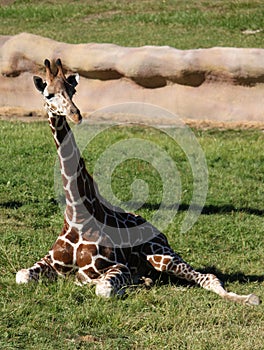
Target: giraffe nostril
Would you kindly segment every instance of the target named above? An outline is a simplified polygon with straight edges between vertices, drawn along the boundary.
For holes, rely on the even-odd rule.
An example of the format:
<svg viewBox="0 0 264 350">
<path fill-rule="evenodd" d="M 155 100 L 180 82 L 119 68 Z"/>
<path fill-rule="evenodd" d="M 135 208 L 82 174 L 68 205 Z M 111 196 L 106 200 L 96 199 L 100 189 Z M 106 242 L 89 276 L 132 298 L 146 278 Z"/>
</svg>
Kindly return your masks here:
<svg viewBox="0 0 264 350">
<path fill-rule="evenodd" d="M 70 120 L 76 124 L 77 124 L 81 123 L 82 119 L 82 117 L 80 112 L 77 108 L 75 109 L 70 109 L 70 114 L 69 112 L 67 116 L 69 120 Z"/>
</svg>

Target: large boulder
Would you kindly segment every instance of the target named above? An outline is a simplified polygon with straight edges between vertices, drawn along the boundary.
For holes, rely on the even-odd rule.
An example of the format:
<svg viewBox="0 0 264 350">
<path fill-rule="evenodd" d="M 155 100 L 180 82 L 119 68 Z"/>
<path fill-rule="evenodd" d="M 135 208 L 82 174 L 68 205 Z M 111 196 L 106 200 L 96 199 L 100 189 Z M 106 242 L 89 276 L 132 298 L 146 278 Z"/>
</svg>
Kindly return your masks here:
<svg viewBox="0 0 264 350">
<path fill-rule="evenodd" d="M 156 105 L 170 111 L 179 117 L 185 120 L 217 122 L 242 122 L 252 124 L 264 124 L 264 115 L 262 107 L 264 88 L 264 49 L 218 48 L 187 50 L 180 50 L 166 46 L 122 47 L 112 44 L 99 44 L 95 43 L 81 44 L 66 44 L 42 37 L 26 33 L 13 36 L 0 36 L 0 106 L 4 112 L 20 108 L 26 113 L 31 115 L 40 111 L 42 104 L 41 97 L 34 87 L 32 79 L 33 75 L 44 75 L 43 62 L 46 57 L 54 61 L 60 57 L 67 72 L 78 72 L 81 77 L 81 82 L 77 89 L 78 93 L 75 98 L 76 103 L 86 117 L 100 108 L 127 102 L 141 102 Z M 155 117 L 160 124 L 163 120 L 161 114 L 160 118 Z M 101 114 L 96 112 L 97 117 Z"/>
</svg>

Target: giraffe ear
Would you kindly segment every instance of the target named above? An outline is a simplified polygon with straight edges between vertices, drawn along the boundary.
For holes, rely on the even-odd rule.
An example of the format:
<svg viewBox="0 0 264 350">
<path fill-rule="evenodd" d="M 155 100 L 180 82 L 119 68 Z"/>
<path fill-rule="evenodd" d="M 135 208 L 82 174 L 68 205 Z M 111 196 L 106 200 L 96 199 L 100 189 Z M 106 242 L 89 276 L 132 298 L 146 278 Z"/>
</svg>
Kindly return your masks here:
<svg viewBox="0 0 264 350">
<path fill-rule="evenodd" d="M 47 84 L 44 82 L 43 82 L 42 78 L 38 77 L 39 76 L 34 76 L 33 79 L 35 86 L 37 89 L 38 90 L 39 90 L 42 94 Z"/>
<path fill-rule="evenodd" d="M 79 81 L 79 74 L 77 73 L 72 75 L 71 75 L 67 78 L 67 82 L 75 88 L 78 85 Z"/>
</svg>

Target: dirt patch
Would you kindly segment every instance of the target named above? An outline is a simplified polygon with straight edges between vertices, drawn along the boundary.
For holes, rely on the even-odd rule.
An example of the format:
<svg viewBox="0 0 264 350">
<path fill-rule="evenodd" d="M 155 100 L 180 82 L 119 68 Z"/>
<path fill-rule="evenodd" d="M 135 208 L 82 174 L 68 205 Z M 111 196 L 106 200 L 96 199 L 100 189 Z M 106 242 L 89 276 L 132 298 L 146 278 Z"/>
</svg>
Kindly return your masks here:
<svg viewBox="0 0 264 350">
<path fill-rule="evenodd" d="M 199 120 L 183 119 L 182 122 L 192 128 L 203 130 L 208 130 L 212 129 L 225 130 L 231 129 L 248 130 L 253 129 L 264 130 L 264 122 L 220 122 L 208 120 Z M 22 108 L 1 107 L 0 110 L 0 120 L 10 121 L 35 122 L 43 122 L 47 121 L 47 116 L 44 110 L 36 112 L 37 111 L 26 111 Z M 107 124 L 116 123 L 129 123 L 129 119 L 124 115 L 117 114 L 112 118 L 108 118 L 104 115 L 96 114 L 85 114 L 83 116 L 86 121 L 92 124 L 103 123 Z M 163 119 L 155 120 L 155 124 L 152 120 L 143 120 L 141 117 L 141 120 L 135 120 L 135 123 L 142 124 L 147 124 L 163 126 L 168 126 L 173 127 L 173 124 L 169 124 L 165 123 Z"/>
<path fill-rule="evenodd" d="M 1 0 L 0 3 L 1 6 L 6 6 L 11 5 L 16 2 L 14 1 L 16 0 Z"/>
<path fill-rule="evenodd" d="M 0 120 L 17 121 L 30 122 L 39 121 L 43 121 L 47 120 L 47 117 L 44 111 L 32 111 L 28 110 L 28 111 L 23 108 L 15 107 L 1 107 L 0 110 Z"/>
</svg>

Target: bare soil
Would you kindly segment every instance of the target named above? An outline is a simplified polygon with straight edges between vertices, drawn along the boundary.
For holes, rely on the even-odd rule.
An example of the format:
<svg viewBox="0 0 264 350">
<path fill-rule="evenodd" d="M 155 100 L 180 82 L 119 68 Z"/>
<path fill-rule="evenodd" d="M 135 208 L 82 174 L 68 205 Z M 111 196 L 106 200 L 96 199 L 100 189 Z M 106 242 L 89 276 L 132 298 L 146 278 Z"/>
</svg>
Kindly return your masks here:
<svg viewBox="0 0 264 350">
<path fill-rule="evenodd" d="M 264 122 L 249 121 L 233 122 L 226 122 L 207 120 L 202 120 L 184 119 L 183 122 L 187 125 L 191 127 L 204 130 L 211 129 L 217 129 L 221 130 L 234 129 L 246 130 L 251 129 L 259 129 L 264 131 Z M 25 109 L 16 107 L 0 107 L 0 120 L 14 121 L 31 122 L 42 122 L 47 120 L 47 116 L 44 110 L 34 111 L 26 111 Z M 116 122 L 124 122 L 124 118 L 116 114 L 114 120 L 107 119 L 103 116 L 96 114 L 95 118 L 90 118 L 88 114 L 84 114 L 83 117 L 91 123 L 109 123 L 113 121 Z M 168 125 L 161 117 L 158 121 L 156 117 L 155 124 L 162 125 Z M 149 120 L 141 120 L 142 123 L 149 123 Z"/>
</svg>

